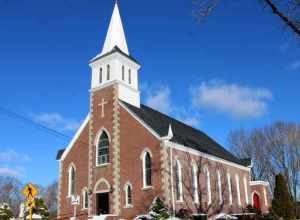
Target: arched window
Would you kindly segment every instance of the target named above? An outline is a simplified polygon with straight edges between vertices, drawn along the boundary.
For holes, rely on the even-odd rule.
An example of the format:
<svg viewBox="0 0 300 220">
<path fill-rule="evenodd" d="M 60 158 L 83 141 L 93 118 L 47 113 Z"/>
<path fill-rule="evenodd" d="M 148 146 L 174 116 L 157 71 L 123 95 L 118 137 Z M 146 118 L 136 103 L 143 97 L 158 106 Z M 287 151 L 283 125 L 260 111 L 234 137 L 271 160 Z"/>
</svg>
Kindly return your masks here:
<svg viewBox="0 0 300 220">
<path fill-rule="evenodd" d="M 191 172 L 192 180 L 192 197 L 194 202 L 197 203 L 199 202 L 198 189 L 198 182 L 197 167 L 194 163 L 192 166 Z"/>
<path fill-rule="evenodd" d="M 75 185 L 76 175 L 75 168 L 72 166 L 70 166 L 68 173 L 68 195 L 69 197 L 75 194 Z"/>
<path fill-rule="evenodd" d="M 175 173 L 176 189 L 176 197 L 177 201 L 183 201 L 183 194 L 182 190 L 183 192 L 182 185 L 182 176 L 181 165 L 178 159 L 176 162 L 175 169 Z"/>
<path fill-rule="evenodd" d="M 107 65 L 107 80 L 110 80 L 110 65 Z"/>
<path fill-rule="evenodd" d="M 128 81 L 130 85 L 131 83 L 131 69 L 129 69 L 128 74 Z"/>
<path fill-rule="evenodd" d="M 82 197 L 83 199 L 83 209 L 87 209 L 88 207 L 89 200 L 88 195 L 88 190 L 85 188 L 83 191 Z"/>
<path fill-rule="evenodd" d="M 236 177 L 236 183 L 237 191 L 237 195 L 238 205 L 241 206 L 241 201 L 240 186 L 240 179 L 238 175 L 236 173 L 235 179 Z"/>
<path fill-rule="evenodd" d="M 122 69 L 122 79 L 124 82 L 125 78 L 125 68 L 123 64 Z"/>
<path fill-rule="evenodd" d="M 144 188 L 152 185 L 152 172 L 151 168 L 152 164 L 151 160 L 151 156 L 149 152 L 145 152 L 143 159 L 143 184 Z"/>
<path fill-rule="evenodd" d="M 219 199 L 219 204 L 223 204 L 223 200 L 222 187 L 221 174 L 219 169 L 217 172 L 217 188 Z"/>
<path fill-rule="evenodd" d="M 132 188 L 131 184 L 127 183 L 125 186 L 125 207 L 132 207 Z"/>
<path fill-rule="evenodd" d="M 97 155 L 96 159 L 97 165 L 101 165 L 105 164 L 109 162 L 109 139 L 107 133 L 103 131 L 98 142 L 97 149 Z"/>
<path fill-rule="evenodd" d="M 207 194 L 207 202 L 209 206 L 212 202 L 212 197 L 211 188 L 210 173 L 208 167 L 205 167 L 204 172 L 205 170 L 206 178 Z"/>
<path fill-rule="evenodd" d="M 231 177 L 230 173 L 227 173 L 227 177 L 228 191 L 229 201 L 229 205 L 232 205 L 232 194 L 231 181 Z"/>
<path fill-rule="evenodd" d="M 99 82 L 102 83 L 103 79 L 103 70 L 104 69 L 100 68 L 99 75 Z"/>
</svg>

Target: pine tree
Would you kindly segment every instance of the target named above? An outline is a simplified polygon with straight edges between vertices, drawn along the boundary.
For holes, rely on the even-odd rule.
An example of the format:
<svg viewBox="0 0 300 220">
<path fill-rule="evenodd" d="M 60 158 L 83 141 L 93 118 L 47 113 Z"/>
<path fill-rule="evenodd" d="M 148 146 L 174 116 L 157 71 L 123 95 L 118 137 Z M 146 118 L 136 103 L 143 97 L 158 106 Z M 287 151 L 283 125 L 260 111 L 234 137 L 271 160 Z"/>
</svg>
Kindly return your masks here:
<svg viewBox="0 0 300 220">
<path fill-rule="evenodd" d="M 272 202 L 272 210 L 279 216 L 284 218 L 285 219 L 292 219 L 294 216 L 294 205 L 293 200 L 289 192 L 286 180 L 282 174 L 277 174 L 279 175 L 276 175 L 274 192 L 274 196 Z"/>
<path fill-rule="evenodd" d="M 10 208 L 8 204 L 4 203 L 1 205 L 0 206 L 0 219 L 3 220 L 11 220 L 9 219 L 13 218 L 13 214 L 11 209 Z"/>
<path fill-rule="evenodd" d="M 155 220 L 159 220 L 168 219 L 170 216 L 168 210 L 165 206 L 162 200 L 158 197 L 157 196 L 154 200 L 149 212 L 151 219 Z"/>
<path fill-rule="evenodd" d="M 36 198 L 35 201 L 35 206 L 32 211 L 32 213 L 37 215 L 41 216 L 42 220 L 50 220 L 50 214 L 48 209 L 44 202 L 45 201 L 41 198 Z M 25 214 L 25 216 L 28 216 L 29 215 L 29 211 L 27 210 Z"/>
</svg>

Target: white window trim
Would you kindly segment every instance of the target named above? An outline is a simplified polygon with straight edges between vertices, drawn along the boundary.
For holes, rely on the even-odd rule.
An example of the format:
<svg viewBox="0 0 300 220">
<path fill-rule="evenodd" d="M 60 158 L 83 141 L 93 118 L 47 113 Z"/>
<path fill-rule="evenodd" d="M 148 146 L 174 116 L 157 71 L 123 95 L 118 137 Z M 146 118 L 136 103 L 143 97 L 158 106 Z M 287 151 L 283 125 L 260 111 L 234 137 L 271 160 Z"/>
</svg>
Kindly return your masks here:
<svg viewBox="0 0 300 220">
<path fill-rule="evenodd" d="M 227 173 L 227 177 L 228 191 L 229 201 L 229 205 L 232 205 L 233 201 L 232 203 L 232 195 L 231 180 L 231 176 L 229 172 Z"/>
<path fill-rule="evenodd" d="M 211 185 L 210 177 L 210 173 L 208 167 L 205 167 L 204 169 L 206 176 L 207 192 L 207 204 L 210 205 L 211 205 L 212 201 Z"/>
<path fill-rule="evenodd" d="M 94 143 L 96 147 L 96 153 L 95 151 L 96 158 L 95 163 L 96 167 L 105 167 L 109 165 L 110 164 L 109 159 L 107 163 L 105 163 L 99 164 L 98 161 L 99 157 L 98 153 L 99 143 L 101 136 L 103 133 L 104 131 L 108 137 L 109 144 L 108 149 L 110 146 L 111 140 L 109 132 L 105 128 L 101 128 L 98 132 L 96 136 L 95 142 Z M 109 154 L 108 155 L 109 157 Z"/>
<path fill-rule="evenodd" d="M 241 206 L 241 200 L 240 185 L 240 179 L 238 175 L 236 173 L 235 177 L 236 181 L 237 195 L 237 201 L 239 206 Z"/>
<path fill-rule="evenodd" d="M 128 187 L 132 188 L 131 189 L 131 199 L 133 198 L 132 195 L 132 190 L 133 188 L 131 183 L 129 182 L 128 182 L 124 185 L 125 199 L 125 207 L 123 208 L 133 208 L 133 204 L 131 204 L 133 203 L 129 204 L 128 199 Z"/>
<path fill-rule="evenodd" d="M 249 199 L 248 190 L 247 179 L 248 178 L 244 177 L 244 184 L 245 196 L 246 204 L 249 204 Z"/>
<path fill-rule="evenodd" d="M 197 174 L 198 170 L 197 166 L 194 163 L 192 166 L 192 170 L 194 177 L 193 176 L 194 180 L 194 187 L 195 187 L 193 192 L 194 198 L 194 202 L 198 204 L 199 202 L 198 187 L 198 178 Z"/>
<path fill-rule="evenodd" d="M 72 185 L 72 181 L 71 172 L 73 168 L 74 170 L 75 176 L 76 178 L 76 170 L 74 164 L 72 164 L 69 166 L 68 173 L 68 193 L 67 197 L 71 197 L 72 195 L 71 191 L 72 191 L 71 189 Z M 74 190 L 75 192 L 75 189 Z"/>
<path fill-rule="evenodd" d="M 86 195 L 87 197 L 88 195 L 88 189 L 85 187 L 82 191 L 82 209 L 84 210 L 88 209 L 89 204 L 85 204 Z M 86 205 L 88 206 L 85 206 Z"/>
<path fill-rule="evenodd" d="M 150 160 L 152 157 L 152 155 L 150 151 L 146 150 L 144 150 L 142 155 L 143 155 L 142 159 L 143 175 L 143 188 L 141 189 L 147 189 L 152 188 L 152 182 L 151 180 L 151 185 L 147 185 L 146 182 L 147 182 L 146 177 L 147 179 L 146 174 L 146 158 L 147 152 L 150 156 Z M 152 160 L 151 163 L 152 165 Z M 152 173 L 151 174 L 152 176 Z"/>
<path fill-rule="evenodd" d="M 217 172 L 218 189 L 219 199 L 219 203 L 220 205 L 223 204 L 223 200 L 222 189 L 221 174 L 219 169 Z"/>
<path fill-rule="evenodd" d="M 183 202 L 183 192 L 182 177 L 182 169 L 181 164 L 179 160 L 176 160 L 176 165 L 178 169 L 177 168 L 176 172 L 179 172 L 175 174 L 178 175 L 179 181 L 178 180 L 179 184 L 179 200 L 176 195 L 176 199 L 177 201 L 175 202 Z M 177 188 L 176 186 L 176 190 L 177 192 Z"/>
</svg>

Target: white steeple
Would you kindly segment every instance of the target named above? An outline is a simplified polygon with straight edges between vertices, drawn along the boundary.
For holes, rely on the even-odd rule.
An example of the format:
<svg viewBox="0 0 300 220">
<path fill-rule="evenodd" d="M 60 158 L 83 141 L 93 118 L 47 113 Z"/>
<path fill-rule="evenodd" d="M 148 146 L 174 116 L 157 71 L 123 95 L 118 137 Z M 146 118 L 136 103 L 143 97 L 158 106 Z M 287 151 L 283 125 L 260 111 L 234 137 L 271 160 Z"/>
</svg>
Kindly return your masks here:
<svg viewBox="0 0 300 220">
<path fill-rule="evenodd" d="M 101 54 L 102 55 L 107 53 L 111 51 L 115 46 L 119 47 L 125 54 L 129 55 L 126 39 L 123 27 L 121 18 L 117 1 L 116 1 L 115 5 L 111 19 L 103 48 Z"/>
<path fill-rule="evenodd" d="M 103 48 L 102 52 L 92 59 L 89 64 L 92 70 L 91 90 L 100 90 L 106 87 L 113 85 L 117 85 L 118 89 L 118 98 L 121 100 L 137 107 L 140 107 L 140 95 L 138 79 L 138 73 L 141 66 L 129 53 L 122 24 L 118 6 L 117 2 L 116 2 Z"/>
</svg>

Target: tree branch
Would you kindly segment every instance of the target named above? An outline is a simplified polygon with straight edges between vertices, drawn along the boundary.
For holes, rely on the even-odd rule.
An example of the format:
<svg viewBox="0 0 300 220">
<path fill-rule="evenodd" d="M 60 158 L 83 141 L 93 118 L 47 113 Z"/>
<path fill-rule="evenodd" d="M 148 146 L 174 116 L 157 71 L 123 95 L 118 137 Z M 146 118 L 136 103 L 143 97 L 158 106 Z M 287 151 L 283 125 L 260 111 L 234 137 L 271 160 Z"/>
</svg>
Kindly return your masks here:
<svg viewBox="0 0 300 220">
<path fill-rule="evenodd" d="M 266 4 L 272 9 L 273 14 L 277 15 L 288 27 L 292 29 L 292 31 L 296 33 L 299 38 L 300 36 L 300 28 L 292 21 L 280 11 L 279 10 L 274 3 L 270 0 L 265 0 Z"/>
</svg>

